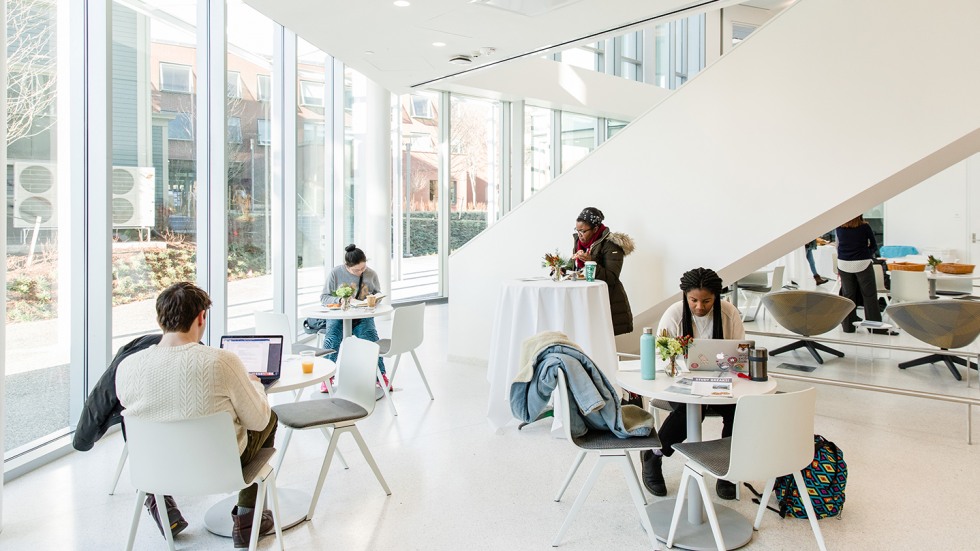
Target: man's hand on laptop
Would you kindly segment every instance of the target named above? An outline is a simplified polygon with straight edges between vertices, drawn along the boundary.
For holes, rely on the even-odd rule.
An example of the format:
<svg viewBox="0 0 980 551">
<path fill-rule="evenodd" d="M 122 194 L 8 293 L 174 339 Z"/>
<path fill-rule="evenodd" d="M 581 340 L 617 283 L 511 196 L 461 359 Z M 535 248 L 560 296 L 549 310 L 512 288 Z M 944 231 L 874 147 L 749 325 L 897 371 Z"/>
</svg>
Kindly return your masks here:
<svg viewBox="0 0 980 551">
<path fill-rule="evenodd" d="M 261 381 L 256 375 L 249 373 L 248 376 L 249 379 L 254 382 L 258 382 L 261 383 Z"/>
</svg>

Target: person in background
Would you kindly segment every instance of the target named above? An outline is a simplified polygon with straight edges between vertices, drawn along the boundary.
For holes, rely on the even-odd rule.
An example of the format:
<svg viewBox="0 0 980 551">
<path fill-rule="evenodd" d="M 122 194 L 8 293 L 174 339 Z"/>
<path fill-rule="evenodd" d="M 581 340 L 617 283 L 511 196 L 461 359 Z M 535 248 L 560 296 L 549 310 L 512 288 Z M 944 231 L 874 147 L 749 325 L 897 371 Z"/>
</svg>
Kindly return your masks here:
<svg viewBox="0 0 980 551">
<path fill-rule="evenodd" d="M 161 292 L 156 301 L 157 322 L 163 331 L 159 343 L 130 354 L 121 361 L 116 369 L 115 386 L 124 419 L 135 416 L 152 421 L 174 421 L 200 417 L 227 411 L 233 420 L 242 466 L 247 465 L 261 449 L 272 447 L 278 420 L 267 401 L 264 388 L 257 378 L 247 372 L 243 363 L 234 353 L 199 344 L 205 330 L 207 314 L 212 302 L 206 292 L 190 282 L 175 283 Z M 232 537 L 235 548 L 246 547 L 252 530 L 253 513 L 257 498 L 257 483 L 239 491 L 237 506 L 231 512 L 233 522 Z M 175 535 L 188 526 L 171 496 L 164 496 L 171 524 L 170 531 Z M 145 507 L 163 533 L 155 498 L 151 495 L 146 498 Z M 271 511 L 264 510 L 259 533 L 266 534 L 274 529 Z"/>
<path fill-rule="evenodd" d="M 838 255 L 838 269 L 842 285 L 841 294 L 858 304 L 863 304 L 865 320 L 881 322 L 881 315 L 877 298 L 877 287 L 872 262 L 876 255 L 878 247 L 874 234 L 869 224 L 860 215 L 836 228 Z M 853 324 L 859 320 L 855 306 L 842 323 L 842 330 L 846 333 L 854 333 L 856 329 Z M 885 329 L 870 329 L 872 333 L 895 335 L 898 333 Z"/>
<path fill-rule="evenodd" d="M 826 245 L 830 242 L 820 237 L 819 237 L 805 245 L 805 252 L 807 261 L 816 284 L 817 285 L 822 285 L 830 281 L 830 280 L 823 277 L 818 273 L 813 256 L 813 251 L 819 246 Z"/>
<path fill-rule="evenodd" d="M 369 295 L 381 292 L 379 277 L 376 272 L 367 266 L 365 253 L 354 244 L 350 244 L 345 248 L 344 263 L 333 268 L 329 273 L 321 293 L 320 300 L 322 305 L 338 304 L 340 299 L 333 294 L 342 284 L 355 287 L 354 299 L 363 300 Z M 338 350 L 343 339 L 343 320 L 326 320 L 324 340 L 322 348 Z M 373 342 L 380 341 L 373 318 L 352 319 L 352 335 Z M 379 355 L 378 364 L 385 385 L 390 386 L 383 360 Z M 325 357 L 336 362 L 337 353 Z M 325 382 L 321 387 L 322 393 L 327 391 Z"/>
<path fill-rule="evenodd" d="M 712 269 L 699 268 L 683 273 L 680 282 L 680 288 L 683 293 L 682 301 L 670 306 L 663 315 L 658 325 L 657 334 L 665 330 L 671 336 L 692 336 L 695 341 L 702 339 L 745 339 L 745 332 L 738 309 L 729 302 L 721 299 L 723 287 L 722 280 Z M 674 444 L 682 442 L 687 438 L 686 404 L 670 402 L 673 411 L 667 416 L 658 432 L 662 446 L 661 450 L 643 451 L 641 455 L 643 484 L 655 496 L 664 496 L 668 493 L 662 471 L 662 456 L 672 456 Z M 735 413 L 735 405 L 702 406 L 702 413 L 709 408 L 721 415 L 723 422 L 722 438 L 731 437 Z M 720 498 L 730 500 L 735 498 L 735 484 L 718 478 L 716 492 Z"/>
<path fill-rule="evenodd" d="M 581 211 L 576 221 L 571 262 L 571 269 L 581 270 L 587 261 L 597 262 L 595 279 L 607 282 L 614 336 L 633 332 L 633 318 L 628 298 L 624 287 L 620 279 L 624 258 L 633 252 L 635 246 L 632 238 L 623 233 L 614 233 L 603 224 L 604 216 L 600 210 L 594 207 L 587 207 Z"/>
</svg>

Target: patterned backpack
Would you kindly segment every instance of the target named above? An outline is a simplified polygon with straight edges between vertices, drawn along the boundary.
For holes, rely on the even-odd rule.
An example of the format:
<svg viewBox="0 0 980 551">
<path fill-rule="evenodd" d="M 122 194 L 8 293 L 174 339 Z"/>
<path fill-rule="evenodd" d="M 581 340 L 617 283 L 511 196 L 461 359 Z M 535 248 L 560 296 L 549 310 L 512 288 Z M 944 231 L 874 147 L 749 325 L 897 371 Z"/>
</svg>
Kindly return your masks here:
<svg viewBox="0 0 980 551">
<path fill-rule="evenodd" d="M 847 475 L 847 467 L 843 457 L 843 452 L 832 442 L 819 435 L 814 435 L 814 457 L 810 465 L 801 471 L 815 513 L 818 519 L 840 515 L 845 501 L 845 490 Z M 779 508 L 767 507 L 779 513 L 781 517 L 808 518 L 792 475 L 785 475 L 776 479 L 773 489 Z M 746 483 L 746 485 L 758 498 L 762 496 Z M 758 499 L 752 500 L 758 504 Z"/>
</svg>

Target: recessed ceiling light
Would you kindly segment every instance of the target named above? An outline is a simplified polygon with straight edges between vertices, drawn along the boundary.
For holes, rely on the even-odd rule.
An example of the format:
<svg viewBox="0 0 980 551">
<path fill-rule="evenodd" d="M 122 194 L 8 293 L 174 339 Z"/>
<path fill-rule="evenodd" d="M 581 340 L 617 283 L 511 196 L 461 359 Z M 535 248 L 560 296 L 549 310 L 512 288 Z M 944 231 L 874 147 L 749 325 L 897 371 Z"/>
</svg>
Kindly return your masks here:
<svg viewBox="0 0 980 551">
<path fill-rule="evenodd" d="M 446 46 L 446 43 L 442 42 L 434 42 L 433 41 L 432 46 L 437 47 L 442 47 Z"/>
<path fill-rule="evenodd" d="M 363 53 L 366 55 L 372 55 L 376 52 L 369 50 L 368 50 Z"/>
<path fill-rule="evenodd" d="M 410 2 L 406 0 L 394 0 L 393 4 L 398 7 L 406 7 L 410 6 Z"/>
</svg>

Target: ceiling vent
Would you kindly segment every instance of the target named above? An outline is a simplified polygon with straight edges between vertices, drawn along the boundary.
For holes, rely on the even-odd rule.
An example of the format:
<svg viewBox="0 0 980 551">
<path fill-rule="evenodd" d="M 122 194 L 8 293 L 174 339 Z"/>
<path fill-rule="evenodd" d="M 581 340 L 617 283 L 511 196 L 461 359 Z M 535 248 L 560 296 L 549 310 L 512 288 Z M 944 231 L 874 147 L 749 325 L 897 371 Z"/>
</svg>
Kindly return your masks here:
<svg viewBox="0 0 980 551">
<path fill-rule="evenodd" d="M 483 5 L 526 16 L 533 17 L 541 15 L 562 7 L 579 2 L 581 0 L 470 0 L 472 4 Z"/>
<path fill-rule="evenodd" d="M 461 54 L 459 55 L 455 55 L 449 58 L 449 62 L 456 65 L 468 65 L 472 63 L 472 59 L 470 56 Z"/>
</svg>

